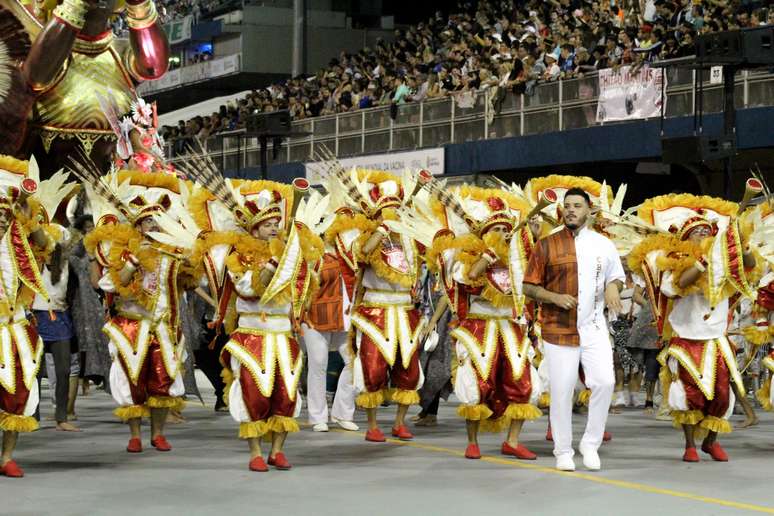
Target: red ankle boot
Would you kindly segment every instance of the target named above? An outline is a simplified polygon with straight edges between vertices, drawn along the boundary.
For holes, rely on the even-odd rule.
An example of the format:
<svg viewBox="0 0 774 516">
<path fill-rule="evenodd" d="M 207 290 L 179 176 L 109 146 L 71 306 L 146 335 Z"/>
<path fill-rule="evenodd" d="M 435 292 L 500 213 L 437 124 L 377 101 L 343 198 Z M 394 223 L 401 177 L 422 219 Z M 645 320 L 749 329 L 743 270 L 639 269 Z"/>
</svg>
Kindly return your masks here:
<svg viewBox="0 0 774 516">
<path fill-rule="evenodd" d="M 414 437 L 412 433 L 408 429 L 405 425 L 401 425 L 398 427 L 393 427 L 392 432 L 392 436 L 397 438 L 401 440 L 412 440 Z"/>
<path fill-rule="evenodd" d="M 138 453 L 142 452 L 143 448 L 142 447 L 142 443 L 140 438 L 131 438 L 128 443 L 126 450 L 130 453 Z"/>
<path fill-rule="evenodd" d="M 25 475 L 23 471 L 14 460 L 9 460 L 4 466 L 0 467 L 0 474 L 6 476 L 10 478 L 21 478 Z"/>
<path fill-rule="evenodd" d="M 286 457 L 283 452 L 279 452 L 273 456 L 269 456 L 269 464 L 272 465 L 279 470 L 290 470 L 292 467 L 288 461 Z"/>
<path fill-rule="evenodd" d="M 470 459 L 481 459 L 481 454 L 479 446 L 476 444 L 468 444 L 465 453 L 465 458 Z"/>
<path fill-rule="evenodd" d="M 526 460 L 536 460 L 537 455 L 529 450 L 523 445 L 519 444 L 515 447 L 513 447 L 506 442 L 503 442 L 501 449 L 501 453 L 504 455 L 508 455 L 513 456 L 519 459 Z"/>
<path fill-rule="evenodd" d="M 727 462 L 729 459 L 728 455 L 718 442 L 714 442 L 710 445 L 704 443 L 701 448 L 703 452 L 707 453 L 711 456 L 713 460 L 723 462 Z"/>
<path fill-rule="evenodd" d="M 269 468 L 266 464 L 263 458 L 260 455 L 250 460 L 249 467 L 250 471 L 263 472 L 267 472 Z"/>
<path fill-rule="evenodd" d="M 695 463 L 700 461 L 697 451 L 695 447 L 686 448 L 682 459 L 684 462 L 688 462 Z"/>
<path fill-rule="evenodd" d="M 365 439 L 366 441 L 375 442 L 385 442 L 386 440 L 384 433 L 378 428 L 370 429 L 366 432 Z"/>
</svg>

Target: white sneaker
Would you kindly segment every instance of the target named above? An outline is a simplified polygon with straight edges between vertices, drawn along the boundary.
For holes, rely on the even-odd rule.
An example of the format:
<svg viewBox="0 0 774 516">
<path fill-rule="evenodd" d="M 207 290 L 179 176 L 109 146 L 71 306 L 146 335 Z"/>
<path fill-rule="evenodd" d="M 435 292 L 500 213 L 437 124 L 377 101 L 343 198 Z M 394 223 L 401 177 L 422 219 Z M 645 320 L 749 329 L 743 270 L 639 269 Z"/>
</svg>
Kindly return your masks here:
<svg viewBox="0 0 774 516">
<path fill-rule="evenodd" d="M 345 420 L 341 420 L 331 417 L 331 421 L 335 423 L 340 427 L 345 430 L 350 431 L 358 431 L 359 427 L 354 422 Z"/>
<path fill-rule="evenodd" d="M 614 399 L 612 405 L 614 407 L 624 407 L 628 406 L 626 393 L 623 391 L 617 391 L 614 395 Z"/>
<path fill-rule="evenodd" d="M 563 471 L 575 471 L 575 464 L 572 455 L 562 455 L 557 457 L 556 458 L 556 469 Z"/>
<path fill-rule="evenodd" d="M 582 445 L 578 448 L 583 456 L 583 464 L 588 470 L 597 471 L 601 469 L 601 462 L 597 451 Z"/>
<path fill-rule="evenodd" d="M 313 426 L 313 431 L 316 432 L 328 432 L 329 428 L 327 424 L 325 423 L 319 423 Z"/>
</svg>

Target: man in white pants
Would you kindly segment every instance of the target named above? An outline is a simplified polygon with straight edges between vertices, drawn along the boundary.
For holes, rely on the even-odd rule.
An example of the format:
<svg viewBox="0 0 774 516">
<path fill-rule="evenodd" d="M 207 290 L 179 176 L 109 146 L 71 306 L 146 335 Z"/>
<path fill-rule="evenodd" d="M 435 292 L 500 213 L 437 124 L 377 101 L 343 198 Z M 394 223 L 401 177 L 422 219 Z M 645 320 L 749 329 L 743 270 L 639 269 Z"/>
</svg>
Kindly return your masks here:
<svg viewBox="0 0 774 516">
<path fill-rule="evenodd" d="M 541 304 L 542 333 L 550 383 L 550 416 L 557 470 L 574 471 L 571 423 L 574 391 L 579 375 L 579 364 L 583 367 L 586 385 L 591 391 L 586 429 L 579 446 L 585 467 L 597 471 L 601 466 L 597 450 L 601 444 L 615 382 L 612 347 L 604 313 L 605 306 L 616 314 L 621 312 L 620 292 L 625 275 L 617 250 L 610 240 L 586 227 L 591 207 L 590 197 L 583 189 L 573 188 L 566 192 L 563 205 L 563 219 L 565 226 L 537 243 L 532 253 L 524 281 L 524 294 Z"/>
<path fill-rule="evenodd" d="M 356 431 L 358 427 L 353 421 L 357 391 L 354 385 L 352 364 L 353 356 L 348 344 L 347 333 L 349 326 L 349 297 L 338 259 L 332 254 L 326 253 L 320 268 L 320 289 L 316 298 L 309 308 L 303 328 L 303 340 L 306 347 L 307 359 L 307 398 L 309 423 L 313 425 L 313 430 L 317 432 L 327 432 L 329 419 L 326 392 L 326 380 L 329 350 L 338 350 L 345 364 L 339 378 L 331 412 L 331 420 L 345 430 Z"/>
</svg>

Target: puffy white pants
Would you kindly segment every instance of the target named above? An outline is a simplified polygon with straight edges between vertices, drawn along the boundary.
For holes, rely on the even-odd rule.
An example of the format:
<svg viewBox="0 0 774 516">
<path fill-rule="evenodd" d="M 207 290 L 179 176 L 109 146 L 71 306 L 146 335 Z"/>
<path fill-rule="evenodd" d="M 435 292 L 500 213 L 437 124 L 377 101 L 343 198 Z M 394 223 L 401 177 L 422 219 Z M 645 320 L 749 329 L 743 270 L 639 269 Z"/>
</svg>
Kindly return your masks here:
<svg viewBox="0 0 774 516">
<path fill-rule="evenodd" d="M 550 381 L 550 420 L 554 443 L 554 456 L 574 455 L 572 444 L 572 413 L 575 387 L 579 379 L 579 364 L 583 367 L 586 387 L 591 391 L 586 428 L 581 441 L 581 446 L 595 450 L 602 444 L 604 432 L 615 383 L 612 346 L 609 339 L 600 338 L 582 340 L 581 345 L 577 347 L 555 345 L 546 342 L 544 347 Z"/>
<path fill-rule="evenodd" d="M 343 360 L 345 365 L 339 377 L 336 391 L 331 411 L 331 416 L 339 420 L 352 421 L 354 416 L 356 391 L 353 380 L 352 353 L 347 347 L 347 332 L 321 332 L 304 325 L 304 332 L 303 341 L 306 348 L 307 358 L 307 391 L 308 419 L 310 424 L 327 423 L 329 418 L 326 394 L 326 379 L 329 350 L 337 349 Z"/>
</svg>

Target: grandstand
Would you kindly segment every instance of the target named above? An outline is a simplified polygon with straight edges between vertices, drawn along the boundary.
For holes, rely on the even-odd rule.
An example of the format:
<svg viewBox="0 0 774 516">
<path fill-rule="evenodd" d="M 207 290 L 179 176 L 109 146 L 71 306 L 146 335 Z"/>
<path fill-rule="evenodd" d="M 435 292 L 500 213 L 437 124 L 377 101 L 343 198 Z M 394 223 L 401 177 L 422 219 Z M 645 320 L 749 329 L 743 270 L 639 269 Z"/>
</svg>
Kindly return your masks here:
<svg viewBox="0 0 774 516">
<path fill-rule="evenodd" d="M 230 13 L 198 14 L 190 34 L 207 33 L 216 24 L 218 35 L 203 44 L 201 35 L 191 38 L 181 55 L 179 86 L 169 88 L 170 77 L 144 86 L 145 95 L 159 102 L 163 132 L 168 144 L 168 157 L 174 159 L 197 137 L 227 172 L 242 175 L 256 174 L 260 158 L 257 138 L 243 136 L 249 116 L 288 109 L 295 131 L 310 135 L 286 140 L 271 155 L 273 177 L 288 179 L 305 173 L 305 167 L 324 146 L 341 158 L 408 151 L 441 149 L 444 174 L 494 174 L 519 180 L 533 173 L 558 170 L 644 185 L 668 174 L 670 189 L 705 192 L 722 190 L 721 165 L 710 163 L 661 165 L 659 136 L 664 133 L 690 134 L 697 109 L 695 87 L 699 81 L 706 85 L 702 106 L 707 131 L 718 131 L 723 103 L 722 84 L 687 68 L 665 68 L 665 125 L 659 124 L 659 109 L 615 119 L 599 116 L 600 74 L 642 75 L 657 61 L 694 55 L 696 38 L 702 34 L 765 25 L 774 19 L 767 2 L 575 1 L 483 1 L 437 2 L 439 9 L 428 17 L 393 26 L 394 17 L 382 15 L 370 29 L 351 29 L 356 14 L 331 9 L 319 1 L 310 10 L 309 73 L 290 78 L 292 4 L 271 7 L 243 4 Z M 766 169 L 768 136 L 757 131 L 774 102 L 774 79 L 766 69 L 737 73 L 738 143 L 740 154 L 733 164 L 740 173 L 757 164 Z M 322 48 L 312 39 L 323 30 L 328 44 Z M 285 32 L 285 40 L 275 48 L 277 32 Z M 184 18 L 194 7 L 184 2 Z"/>
</svg>

